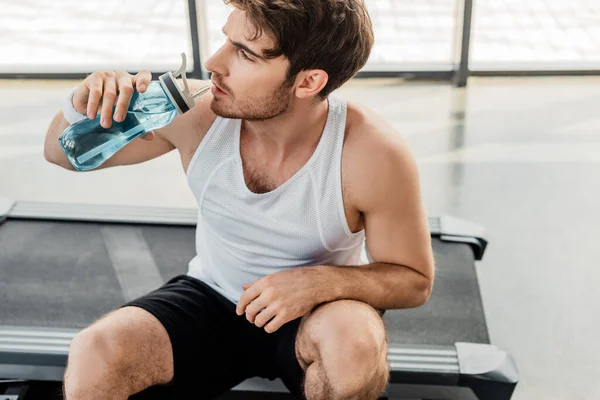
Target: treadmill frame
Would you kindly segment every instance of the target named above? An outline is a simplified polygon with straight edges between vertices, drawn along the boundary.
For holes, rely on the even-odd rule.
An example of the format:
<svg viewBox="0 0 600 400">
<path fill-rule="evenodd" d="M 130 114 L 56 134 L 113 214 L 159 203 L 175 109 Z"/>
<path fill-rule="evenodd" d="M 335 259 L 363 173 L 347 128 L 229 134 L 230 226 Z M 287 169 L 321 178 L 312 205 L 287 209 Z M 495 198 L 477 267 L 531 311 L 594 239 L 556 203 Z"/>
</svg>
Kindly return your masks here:
<svg viewBox="0 0 600 400">
<path fill-rule="evenodd" d="M 391 399 L 409 396 L 424 396 L 428 398 L 474 398 L 484 400 L 505 400 L 511 397 L 519 378 L 515 363 L 508 353 L 491 344 L 483 344 L 458 342 L 451 346 L 389 345 L 388 358 L 390 365 L 390 383 L 384 396 Z M 10 393 L 2 394 L 2 399 L 23 400 L 29 384 L 38 381 L 61 381 L 66 367 L 69 344 L 79 330 L 73 329 L 0 326 L 0 384 L 13 382 L 8 385 Z M 4 220 L 18 219 L 139 224 L 196 226 L 197 220 L 197 209 L 73 204 L 69 203 L 61 204 L 42 202 L 16 202 L 0 196 L 0 225 Z M 437 237 L 443 241 L 468 244 L 473 250 L 475 260 L 482 260 L 487 244 L 482 227 L 469 221 L 447 216 L 429 218 L 429 226 L 432 237 Z M 288 393 L 280 379 L 273 381 L 260 378 L 250 378 L 231 390 L 235 391 Z"/>
</svg>

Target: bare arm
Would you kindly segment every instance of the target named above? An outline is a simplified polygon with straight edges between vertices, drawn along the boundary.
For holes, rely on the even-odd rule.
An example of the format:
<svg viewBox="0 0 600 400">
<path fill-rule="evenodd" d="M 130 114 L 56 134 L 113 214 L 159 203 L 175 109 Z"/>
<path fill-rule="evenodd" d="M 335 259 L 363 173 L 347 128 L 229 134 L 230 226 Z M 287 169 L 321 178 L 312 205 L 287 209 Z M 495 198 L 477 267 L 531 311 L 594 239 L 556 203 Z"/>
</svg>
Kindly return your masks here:
<svg viewBox="0 0 600 400">
<path fill-rule="evenodd" d="M 44 149 L 44 156 L 47 161 L 54 163 L 66 169 L 75 170 L 75 169 L 70 163 L 61 148 L 58 142 L 58 138 L 63 131 L 70 125 L 65 119 L 61 110 L 54 117 L 50 124 L 45 138 Z"/>
<path fill-rule="evenodd" d="M 347 173 L 356 184 L 350 193 L 354 203 L 364 216 L 367 248 L 374 262 L 357 268 L 331 266 L 328 270 L 336 297 L 357 299 L 382 309 L 419 307 L 429 299 L 434 279 L 435 267 L 427 218 L 422 202 L 418 168 L 414 157 L 408 146 L 396 131 L 376 116 L 375 122 L 362 127 L 363 135 L 355 135 L 353 145 L 344 147 L 353 163 L 346 163 Z M 372 154 L 377 154 L 376 160 L 372 158 Z"/>
<path fill-rule="evenodd" d="M 168 133 L 168 126 L 160 130 L 155 130 L 153 136 L 148 135 L 146 139 L 137 138 L 123 148 L 96 169 L 96 170 L 121 165 L 130 165 L 144 162 L 165 154 L 176 148 L 168 139 L 163 132 Z M 46 160 L 68 170 L 77 171 L 68 160 L 59 143 L 58 138 L 69 125 L 63 115 L 61 110 L 55 116 L 51 123 L 45 138 L 44 152 L 44 156 Z"/>
<path fill-rule="evenodd" d="M 80 112 L 93 118 L 101 108 L 103 120 L 106 116 L 108 122 L 102 121 L 102 126 L 107 127 L 111 125 L 113 120 L 123 121 L 134 87 L 141 92 L 145 91 L 145 87 L 139 87 L 149 83 L 152 75 L 147 71 L 143 71 L 133 77 L 125 72 L 113 73 L 107 73 L 101 72 L 93 74 L 79 85 L 73 100 L 74 107 Z M 171 124 L 134 140 L 120 150 L 96 169 L 108 168 L 115 166 L 138 164 L 155 158 L 165 154 L 181 146 L 190 130 L 196 130 L 197 126 L 194 120 L 200 115 L 205 120 L 209 110 L 208 102 L 197 101 L 196 106 L 188 112 L 182 115 L 178 115 Z M 59 144 L 58 138 L 69 125 L 60 110 L 51 122 L 46 135 L 44 150 L 45 159 L 50 162 L 69 170 L 75 171 Z M 189 79 L 188 83 L 192 92 L 208 83 L 204 81 Z M 116 101 L 116 115 L 112 116 L 112 108 Z M 118 100 L 116 94 L 117 90 L 119 94 Z"/>
</svg>

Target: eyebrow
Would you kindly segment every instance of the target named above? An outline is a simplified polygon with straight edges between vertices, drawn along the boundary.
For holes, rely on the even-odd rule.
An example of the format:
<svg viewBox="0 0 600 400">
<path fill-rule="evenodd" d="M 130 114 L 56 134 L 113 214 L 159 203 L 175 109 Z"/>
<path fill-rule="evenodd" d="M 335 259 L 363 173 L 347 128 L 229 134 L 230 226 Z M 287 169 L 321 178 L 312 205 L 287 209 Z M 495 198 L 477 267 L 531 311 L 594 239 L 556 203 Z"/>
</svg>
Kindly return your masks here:
<svg viewBox="0 0 600 400">
<path fill-rule="evenodd" d="M 245 44 L 227 39 L 236 47 L 242 49 L 251 55 L 257 58 L 262 60 L 266 60 L 264 57 L 258 54 L 252 50 L 247 46 Z M 223 34 L 227 35 L 223 26 L 222 30 Z"/>
</svg>

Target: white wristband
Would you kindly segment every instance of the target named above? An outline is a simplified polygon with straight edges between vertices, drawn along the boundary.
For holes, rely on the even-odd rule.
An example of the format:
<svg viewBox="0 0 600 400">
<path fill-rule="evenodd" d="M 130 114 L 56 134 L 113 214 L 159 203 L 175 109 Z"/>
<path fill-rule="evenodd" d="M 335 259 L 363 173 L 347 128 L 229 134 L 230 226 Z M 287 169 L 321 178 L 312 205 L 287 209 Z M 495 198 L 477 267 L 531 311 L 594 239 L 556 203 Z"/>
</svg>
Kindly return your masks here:
<svg viewBox="0 0 600 400">
<path fill-rule="evenodd" d="M 65 120 L 71 125 L 82 120 L 87 118 L 87 116 L 81 113 L 74 108 L 73 103 L 73 99 L 76 88 L 73 88 L 70 93 L 67 100 L 64 104 L 62 110 Z"/>
</svg>

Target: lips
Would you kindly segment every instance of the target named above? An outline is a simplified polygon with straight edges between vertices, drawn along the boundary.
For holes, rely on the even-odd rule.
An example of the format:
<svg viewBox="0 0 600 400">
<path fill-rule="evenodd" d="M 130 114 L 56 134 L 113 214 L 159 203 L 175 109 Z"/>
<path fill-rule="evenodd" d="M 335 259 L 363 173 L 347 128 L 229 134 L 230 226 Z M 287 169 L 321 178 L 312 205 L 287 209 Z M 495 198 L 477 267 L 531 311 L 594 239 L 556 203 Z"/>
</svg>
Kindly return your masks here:
<svg viewBox="0 0 600 400">
<path fill-rule="evenodd" d="M 221 86 L 217 84 L 213 81 L 211 81 L 213 86 L 220 90 L 221 92 L 225 93 L 227 92 L 223 90 Z"/>
</svg>

